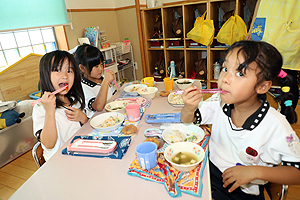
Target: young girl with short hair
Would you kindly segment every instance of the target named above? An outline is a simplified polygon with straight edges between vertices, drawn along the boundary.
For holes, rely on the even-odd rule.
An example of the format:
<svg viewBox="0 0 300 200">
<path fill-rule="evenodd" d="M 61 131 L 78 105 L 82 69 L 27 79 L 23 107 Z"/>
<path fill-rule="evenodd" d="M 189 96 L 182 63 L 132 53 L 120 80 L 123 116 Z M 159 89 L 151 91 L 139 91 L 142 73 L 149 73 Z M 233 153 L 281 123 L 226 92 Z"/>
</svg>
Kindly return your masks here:
<svg viewBox="0 0 300 200">
<path fill-rule="evenodd" d="M 279 76 L 284 79 L 288 78 L 281 68 L 283 62 L 280 54 L 274 46 L 264 42 L 240 41 L 233 44 L 227 51 L 218 82 L 218 86 L 223 92 L 215 95 L 205 101 L 200 103 L 203 94 L 194 87 L 187 88 L 183 94 L 184 106 L 181 112 L 181 121 L 187 123 L 194 122 L 204 124 L 212 124 L 211 135 L 209 145 L 209 153 L 212 196 L 214 200 L 239 199 L 264 199 L 263 186 L 267 181 L 282 184 L 300 184 L 300 150 L 299 139 L 289 124 L 297 121 L 296 113 L 292 108 L 288 84 L 283 87 L 285 97 L 281 99 L 286 106 L 286 117 L 270 106 L 266 99 L 266 93 L 270 88 L 274 80 Z"/>
<path fill-rule="evenodd" d="M 33 121 L 34 134 L 41 143 L 44 150 L 44 157 L 46 161 L 67 141 L 75 134 L 80 127 L 88 121 L 88 119 L 83 110 L 85 106 L 83 91 L 80 82 L 80 73 L 73 56 L 65 51 L 58 50 L 46 54 L 41 58 L 39 66 L 39 72 L 41 92 L 41 103 L 34 106 L 32 115 Z M 65 86 L 68 85 L 68 89 L 62 91 L 55 95 L 51 93 Z"/>
<path fill-rule="evenodd" d="M 116 91 L 110 84 L 114 79 L 114 72 L 110 71 L 106 72 L 105 77 L 102 76 L 103 72 L 103 68 L 104 57 L 99 49 L 93 46 L 85 44 L 78 47 L 75 53 L 75 58 L 82 73 L 81 81 L 85 97 L 86 109 L 87 115 L 89 118 L 93 116 L 96 111 L 101 111 L 103 110 L 108 99 L 110 99 Z"/>
</svg>

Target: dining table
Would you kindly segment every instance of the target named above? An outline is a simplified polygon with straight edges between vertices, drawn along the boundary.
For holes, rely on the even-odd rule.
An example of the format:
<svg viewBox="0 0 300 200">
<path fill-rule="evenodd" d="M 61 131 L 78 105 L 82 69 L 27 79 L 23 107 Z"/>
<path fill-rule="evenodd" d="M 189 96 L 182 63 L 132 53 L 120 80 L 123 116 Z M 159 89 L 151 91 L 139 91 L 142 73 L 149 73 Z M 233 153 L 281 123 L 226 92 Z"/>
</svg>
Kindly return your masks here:
<svg viewBox="0 0 300 200">
<path fill-rule="evenodd" d="M 92 157 L 63 155 L 61 150 L 65 149 L 73 137 L 68 141 L 17 190 L 10 198 L 10 200 L 28 199 L 33 200 L 49 199 L 53 200 L 64 199 L 80 200 L 93 199 L 128 199 L 132 200 L 139 199 L 145 200 L 156 199 L 175 199 L 168 194 L 164 185 L 156 182 L 145 180 L 139 177 L 131 176 L 127 174 L 130 164 L 136 158 L 135 147 L 145 140 L 144 131 L 149 128 L 160 128 L 160 124 L 149 124 L 145 122 L 145 116 L 149 114 L 166 113 L 179 113 L 182 107 L 174 107 L 168 103 L 167 98 L 159 95 L 160 91 L 165 90 L 163 82 L 155 82 L 158 89 L 156 96 L 151 101 L 150 106 L 146 108 L 144 113 L 140 121 L 137 126 L 137 133 L 132 136 L 130 145 L 125 155 L 120 159 L 111 159 Z M 202 180 L 203 186 L 201 197 L 199 197 L 184 193 L 179 197 L 174 197 L 178 199 L 203 199 L 207 200 L 211 199 L 210 179 L 208 162 L 207 160 L 203 174 Z M 89 134 L 93 129 L 90 125 L 90 120 L 77 131 L 73 136 L 85 135 Z M 114 101 L 123 92 L 124 86 L 108 101 Z M 93 117 L 107 111 L 104 110 L 96 113 Z M 174 90 L 178 89 L 174 83 Z"/>
</svg>

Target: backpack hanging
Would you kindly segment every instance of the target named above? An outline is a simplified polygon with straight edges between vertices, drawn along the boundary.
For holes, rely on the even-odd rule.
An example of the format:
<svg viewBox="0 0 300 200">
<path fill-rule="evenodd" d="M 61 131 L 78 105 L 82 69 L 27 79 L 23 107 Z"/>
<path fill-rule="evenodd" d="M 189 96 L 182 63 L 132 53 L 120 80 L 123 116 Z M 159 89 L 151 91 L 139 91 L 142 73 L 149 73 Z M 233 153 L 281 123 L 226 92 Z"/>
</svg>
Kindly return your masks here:
<svg viewBox="0 0 300 200">
<path fill-rule="evenodd" d="M 162 22 L 161 16 L 160 15 L 156 15 L 156 19 L 154 25 L 154 31 L 155 31 L 154 35 L 150 38 L 155 39 L 153 38 L 158 38 L 162 39 L 163 37 Z"/>
<path fill-rule="evenodd" d="M 185 68 L 184 57 L 183 57 L 179 60 L 180 61 L 176 63 L 176 75 L 177 73 L 179 77 L 180 74 L 183 78 L 185 75 Z"/>
<path fill-rule="evenodd" d="M 175 35 L 175 37 L 182 37 L 183 35 L 182 21 L 182 17 L 179 15 L 177 11 L 174 11 L 175 19 L 172 23 L 172 30 Z"/>
<path fill-rule="evenodd" d="M 196 73 L 196 77 L 197 79 L 201 79 L 206 80 L 207 78 L 207 59 L 205 58 L 206 59 L 201 59 L 195 62 L 195 64 L 194 69 Z"/>
</svg>

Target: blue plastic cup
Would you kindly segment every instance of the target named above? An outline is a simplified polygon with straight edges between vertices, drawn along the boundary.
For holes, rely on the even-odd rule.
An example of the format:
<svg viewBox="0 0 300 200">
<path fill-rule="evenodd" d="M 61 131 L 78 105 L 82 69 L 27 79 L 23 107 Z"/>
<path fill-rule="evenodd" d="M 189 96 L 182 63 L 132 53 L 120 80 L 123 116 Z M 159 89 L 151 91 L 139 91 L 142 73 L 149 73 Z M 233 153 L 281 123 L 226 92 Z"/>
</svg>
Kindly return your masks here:
<svg viewBox="0 0 300 200">
<path fill-rule="evenodd" d="M 140 167 L 149 171 L 150 169 L 154 168 L 157 164 L 157 145 L 153 142 L 145 142 L 138 144 L 135 150 L 136 150 L 136 152 Z"/>
</svg>

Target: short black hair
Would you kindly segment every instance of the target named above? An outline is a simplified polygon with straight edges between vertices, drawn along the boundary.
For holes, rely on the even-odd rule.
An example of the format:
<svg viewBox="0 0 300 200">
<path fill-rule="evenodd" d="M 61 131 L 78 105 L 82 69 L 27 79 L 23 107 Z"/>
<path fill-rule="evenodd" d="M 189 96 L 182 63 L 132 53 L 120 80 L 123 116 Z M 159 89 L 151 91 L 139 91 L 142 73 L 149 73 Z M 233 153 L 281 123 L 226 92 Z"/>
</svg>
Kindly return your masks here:
<svg viewBox="0 0 300 200">
<path fill-rule="evenodd" d="M 79 46 L 76 51 L 75 54 L 75 58 L 79 66 L 79 64 L 80 64 L 86 67 L 89 72 L 90 73 L 94 67 L 100 64 L 104 61 L 104 59 L 103 55 L 99 49 L 91 45 L 87 44 L 82 44 L 84 45 Z"/>
</svg>

